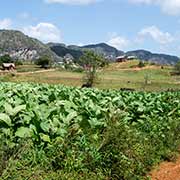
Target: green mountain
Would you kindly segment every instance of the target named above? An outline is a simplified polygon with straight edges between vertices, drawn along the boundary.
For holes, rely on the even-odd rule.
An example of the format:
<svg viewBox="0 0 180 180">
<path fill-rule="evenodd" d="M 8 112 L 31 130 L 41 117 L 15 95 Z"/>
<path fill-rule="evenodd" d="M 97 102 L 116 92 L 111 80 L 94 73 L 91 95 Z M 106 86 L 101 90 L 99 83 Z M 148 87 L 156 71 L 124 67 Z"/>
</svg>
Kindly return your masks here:
<svg viewBox="0 0 180 180">
<path fill-rule="evenodd" d="M 78 60 L 83 54 L 82 50 L 77 46 L 78 47 L 72 46 L 66 46 L 65 44 L 55 43 L 49 43 L 47 44 L 54 53 L 60 57 L 63 57 L 67 55 L 67 54 L 71 54 L 75 60 L 75 61 L 79 61 Z"/>
<path fill-rule="evenodd" d="M 152 53 L 148 51 L 144 50 L 140 50 L 125 52 L 119 50 L 105 43 L 94 44 L 83 46 L 79 46 L 73 45 L 67 46 L 64 44 L 56 43 L 52 43 L 44 44 L 38 40 L 27 36 L 21 32 L 20 31 L 8 30 L 0 30 L 0 56 L 1 56 L 5 54 L 9 54 L 12 58 L 22 60 L 35 60 L 41 56 L 45 56 L 45 55 L 49 56 L 55 61 L 62 61 L 63 59 L 67 54 L 72 56 L 73 57 L 75 62 L 78 62 L 78 59 L 82 56 L 84 51 L 87 50 L 91 50 L 98 54 L 100 54 L 110 61 L 114 62 L 116 59 L 116 57 L 124 55 L 129 56 L 136 56 L 138 59 L 157 63 L 162 64 L 174 64 L 180 59 L 176 56 L 168 55 L 164 54 L 160 54 Z"/>
<path fill-rule="evenodd" d="M 109 45 L 104 43 L 88 45 L 84 46 L 74 46 L 76 45 L 67 46 L 64 44 L 58 44 L 50 43 L 49 47 L 50 47 L 52 51 L 53 51 L 59 56 L 64 57 L 66 53 L 67 54 L 71 54 L 75 59 L 77 59 L 82 55 L 84 50 L 91 50 L 97 53 L 102 55 L 106 58 L 113 62 L 116 60 L 116 57 L 124 55 L 129 56 L 134 56 L 143 61 L 147 61 L 156 63 L 161 64 L 170 64 L 172 65 L 179 61 L 179 57 L 170 55 L 164 54 L 151 53 L 150 51 L 142 50 L 131 51 L 125 52 L 119 50 Z"/>
<path fill-rule="evenodd" d="M 122 51 L 120 51 L 115 48 L 104 43 L 96 44 L 92 45 L 80 46 L 73 45 L 67 46 L 63 44 L 51 43 L 48 44 L 48 45 L 51 49 L 53 51 L 59 56 L 63 57 L 67 54 L 71 54 L 75 59 L 79 59 L 80 56 L 82 56 L 84 51 L 86 50 L 90 50 L 95 52 L 95 53 L 103 55 L 106 58 L 112 61 L 114 61 L 115 60 L 117 56 L 123 55 L 125 53 Z"/>
<path fill-rule="evenodd" d="M 116 48 L 113 47 L 105 43 L 98 43 L 100 44 L 87 45 L 80 48 L 84 50 L 88 49 L 86 50 L 91 50 L 98 54 L 100 54 L 107 58 L 108 59 L 112 60 L 116 59 L 117 56 L 120 56 L 124 54 L 124 52 L 116 49 Z"/>
<path fill-rule="evenodd" d="M 179 57 L 165 54 L 162 54 L 152 53 L 148 51 L 144 50 L 137 50 L 135 51 L 130 51 L 125 54 L 128 56 L 135 56 L 139 59 L 144 61 L 155 62 L 153 63 L 164 64 L 169 64 L 173 65 L 179 61 Z"/>
</svg>

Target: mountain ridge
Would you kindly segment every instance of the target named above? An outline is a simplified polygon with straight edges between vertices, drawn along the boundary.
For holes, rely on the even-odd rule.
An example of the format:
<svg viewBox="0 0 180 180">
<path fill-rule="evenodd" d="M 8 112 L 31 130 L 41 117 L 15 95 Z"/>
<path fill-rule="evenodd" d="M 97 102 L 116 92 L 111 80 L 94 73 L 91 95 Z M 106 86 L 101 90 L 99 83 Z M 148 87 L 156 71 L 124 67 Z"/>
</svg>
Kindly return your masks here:
<svg viewBox="0 0 180 180">
<path fill-rule="evenodd" d="M 153 53 L 150 51 L 142 49 L 138 50 L 130 51 L 125 52 L 117 49 L 105 43 L 92 44 L 83 46 L 71 45 L 67 46 L 64 44 L 63 43 L 63 48 L 60 44 L 58 45 L 53 45 L 53 43 L 51 43 L 51 47 L 50 45 L 51 50 L 55 52 L 56 54 L 60 56 L 62 55 L 60 51 L 61 49 L 65 48 L 66 55 L 67 54 L 71 54 L 74 58 L 78 58 L 79 58 L 79 55 L 82 55 L 84 50 L 91 50 L 98 54 L 104 55 L 106 58 L 113 62 L 115 61 L 117 56 L 124 56 L 122 55 L 131 56 L 135 56 L 139 59 L 143 61 L 147 61 L 162 64 L 169 64 L 173 65 L 179 61 L 179 57 L 172 55 L 165 54 L 161 53 Z M 74 57 L 72 53 L 76 53 L 76 56 Z M 58 50 L 59 48 L 59 52 Z"/>
<path fill-rule="evenodd" d="M 116 48 L 105 43 L 91 44 L 83 46 L 72 45 L 68 45 L 61 43 L 51 43 L 45 44 L 38 40 L 34 38 L 30 37 L 26 35 L 20 31 L 14 30 L 0 30 L 0 56 L 8 54 L 14 59 L 25 60 L 32 60 L 32 61 L 37 59 L 41 56 L 48 56 L 52 58 L 55 62 L 62 61 L 64 57 L 68 54 L 72 56 L 75 62 L 78 62 L 78 60 L 83 54 L 85 50 L 91 50 L 98 54 L 102 55 L 111 62 L 115 62 L 117 56 L 127 55 L 128 56 L 135 56 L 140 60 L 153 62 L 161 64 L 175 64 L 179 59 L 179 57 L 171 55 L 159 53 L 153 53 L 149 51 L 145 50 L 137 50 L 125 52 L 117 49 Z"/>
<path fill-rule="evenodd" d="M 0 30 L 0 54 L 1 56 L 7 54 L 9 54 L 13 59 L 28 60 L 33 60 L 37 59 L 41 56 L 42 56 L 46 55 L 51 57 L 54 61 L 58 61 L 59 59 L 59 58 L 55 53 L 50 50 L 49 46 L 48 46 L 44 44 L 40 41 L 34 38 L 28 36 L 24 34 L 20 31 L 14 30 Z"/>
<path fill-rule="evenodd" d="M 161 53 L 153 53 L 150 51 L 142 49 L 139 50 L 129 51 L 125 53 L 128 56 L 134 56 L 138 57 L 138 59 L 142 60 L 156 63 L 161 64 L 168 64 L 173 65 L 179 61 L 180 60 L 179 57 L 178 57 L 174 55 L 165 54 Z"/>
</svg>

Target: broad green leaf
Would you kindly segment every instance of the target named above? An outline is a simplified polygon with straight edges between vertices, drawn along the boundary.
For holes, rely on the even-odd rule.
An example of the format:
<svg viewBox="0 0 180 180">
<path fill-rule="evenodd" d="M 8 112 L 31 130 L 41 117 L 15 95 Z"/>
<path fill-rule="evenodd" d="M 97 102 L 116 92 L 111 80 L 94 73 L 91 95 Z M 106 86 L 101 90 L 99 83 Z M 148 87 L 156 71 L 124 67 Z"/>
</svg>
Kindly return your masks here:
<svg viewBox="0 0 180 180">
<path fill-rule="evenodd" d="M 26 105 L 20 105 L 16 107 L 13 109 L 13 116 L 17 115 L 17 114 L 23 110 L 27 109 L 26 108 Z"/>
<path fill-rule="evenodd" d="M 13 125 L 11 124 L 11 120 L 9 116 L 8 115 L 4 113 L 0 113 L 0 121 L 5 123 L 9 126 Z"/>
<path fill-rule="evenodd" d="M 91 118 L 89 121 L 90 124 L 92 128 L 95 128 L 97 126 L 101 126 L 105 125 L 105 122 L 102 121 L 96 118 Z"/>
<path fill-rule="evenodd" d="M 67 133 L 67 131 L 65 129 L 61 128 L 60 127 L 57 131 L 57 135 L 64 137 Z"/>
<path fill-rule="evenodd" d="M 67 123 L 69 123 L 73 118 L 77 117 L 77 112 L 75 111 L 71 111 L 66 118 L 64 122 Z"/>
<path fill-rule="evenodd" d="M 26 127 L 21 127 L 19 128 L 18 128 L 15 134 L 15 136 L 22 138 L 32 137 L 31 136 L 31 129 Z"/>
<path fill-rule="evenodd" d="M 41 133 L 40 134 L 41 139 L 45 142 L 49 142 L 50 144 L 50 137 L 48 135 Z"/>
<path fill-rule="evenodd" d="M 3 128 L 2 130 L 3 134 L 7 135 L 5 136 L 10 136 L 11 135 L 11 131 L 10 128 Z"/>
<path fill-rule="evenodd" d="M 13 142 L 9 142 L 7 143 L 9 148 L 11 148 L 11 149 L 15 147 L 17 145 Z"/>
<path fill-rule="evenodd" d="M 30 128 L 32 132 L 37 133 L 36 126 L 32 124 L 30 124 L 30 127 L 28 128 Z"/>
<path fill-rule="evenodd" d="M 13 107 L 9 104 L 7 103 L 4 105 L 6 113 L 11 116 L 14 116 L 23 110 L 27 109 L 26 108 L 26 105 L 20 105 L 14 108 L 11 108 Z"/>
<path fill-rule="evenodd" d="M 64 107 L 66 111 L 67 112 L 68 112 L 72 109 L 76 109 L 76 105 L 72 102 L 74 101 L 65 101 Z"/>
<path fill-rule="evenodd" d="M 40 126 L 45 133 L 48 133 L 50 128 L 50 124 L 47 122 L 42 122 L 41 121 Z"/>
<path fill-rule="evenodd" d="M 10 104 L 6 103 L 4 106 L 5 108 L 5 112 L 9 115 L 11 116 L 11 114 L 12 116 L 14 112 L 12 106 Z"/>
<path fill-rule="evenodd" d="M 58 118 L 53 118 L 52 122 L 54 126 L 54 127 L 58 127 L 60 124 L 60 122 Z"/>
</svg>

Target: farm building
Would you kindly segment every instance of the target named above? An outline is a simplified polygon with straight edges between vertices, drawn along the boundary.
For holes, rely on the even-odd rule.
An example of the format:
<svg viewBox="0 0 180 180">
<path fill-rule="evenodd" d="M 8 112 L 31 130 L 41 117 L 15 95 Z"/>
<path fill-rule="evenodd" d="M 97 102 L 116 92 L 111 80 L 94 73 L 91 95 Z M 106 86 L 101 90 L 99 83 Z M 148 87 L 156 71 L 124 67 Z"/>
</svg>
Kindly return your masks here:
<svg viewBox="0 0 180 180">
<path fill-rule="evenodd" d="M 127 60 L 127 56 L 123 55 L 125 56 L 120 56 L 116 57 L 116 62 L 126 62 Z"/>
<path fill-rule="evenodd" d="M 122 55 L 124 56 L 120 56 L 116 57 L 116 62 L 125 62 L 129 60 L 133 60 L 137 58 L 136 56 L 130 56 Z"/>
<path fill-rule="evenodd" d="M 127 59 L 130 60 L 134 60 L 138 58 L 135 56 L 128 56 Z"/>
<path fill-rule="evenodd" d="M 13 63 L 3 63 L 2 66 L 3 70 L 9 70 L 7 71 L 14 70 L 15 70 L 15 64 Z"/>
</svg>

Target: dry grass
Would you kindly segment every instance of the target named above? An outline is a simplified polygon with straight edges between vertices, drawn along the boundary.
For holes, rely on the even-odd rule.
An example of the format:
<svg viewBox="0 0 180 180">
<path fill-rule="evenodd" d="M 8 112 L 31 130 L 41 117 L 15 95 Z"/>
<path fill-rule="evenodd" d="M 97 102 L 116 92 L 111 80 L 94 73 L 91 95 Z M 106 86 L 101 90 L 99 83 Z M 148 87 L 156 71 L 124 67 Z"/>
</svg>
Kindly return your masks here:
<svg viewBox="0 0 180 180">
<path fill-rule="evenodd" d="M 180 89 L 180 77 L 176 76 L 171 76 L 170 73 L 172 71 L 172 67 L 166 66 L 162 70 L 160 66 L 147 66 L 144 68 L 134 68 L 138 63 L 138 61 L 130 61 L 132 62 L 118 63 L 110 64 L 109 66 L 99 72 L 98 77 L 97 83 L 95 86 L 101 89 L 106 89 L 110 88 L 114 89 L 127 88 L 131 88 L 139 90 L 158 91 L 169 89 Z M 50 84 L 61 84 L 71 86 L 81 87 L 82 81 L 83 73 L 79 73 L 59 70 L 53 70 L 49 71 L 45 71 L 30 73 L 29 72 L 25 73 L 18 73 L 14 76 L 9 76 L 8 79 L 6 74 L 6 81 L 21 82 L 49 83 Z M 3 79 L 2 75 L 0 79 Z M 145 83 L 146 79 L 148 83 Z"/>
</svg>

